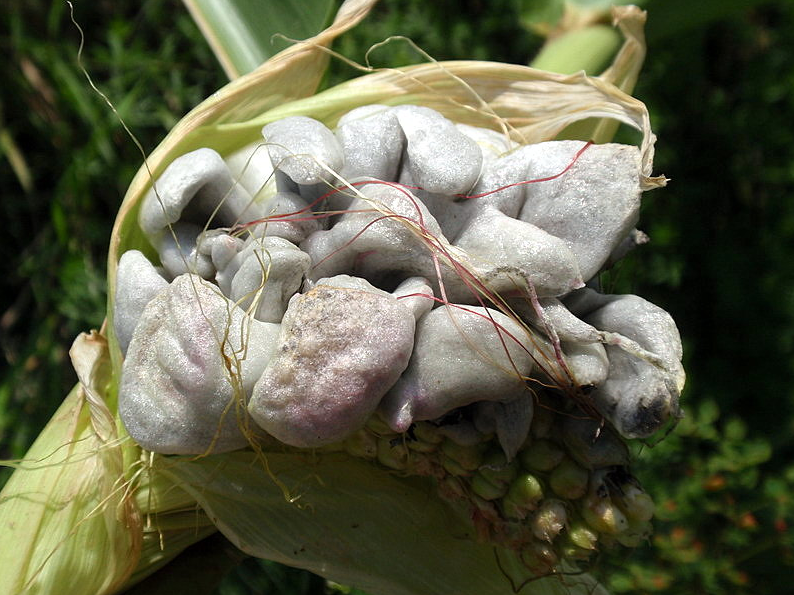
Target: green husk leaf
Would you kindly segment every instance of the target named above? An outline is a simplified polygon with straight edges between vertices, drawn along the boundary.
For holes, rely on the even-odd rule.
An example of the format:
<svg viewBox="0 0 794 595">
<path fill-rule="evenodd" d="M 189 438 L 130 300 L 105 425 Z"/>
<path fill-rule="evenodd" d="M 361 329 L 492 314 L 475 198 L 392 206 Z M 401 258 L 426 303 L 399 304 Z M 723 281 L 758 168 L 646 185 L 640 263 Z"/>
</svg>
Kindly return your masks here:
<svg viewBox="0 0 794 595">
<path fill-rule="evenodd" d="M 251 72 L 277 52 L 277 47 L 283 47 L 285 43 L 272 37 L 277 34 L 296 39 L 308 38 L 324 28 L 330 16 L 334 4 L 333 0 L 281 0 L 277 2 L 263 2 L 255 0 L 182 0 L 201 30 L 230 80 Z"/>
<path fill-rule="evenodd" d="M 159 459 L 157 470 L 194 496 L 228 540 L 249 554 L 309 570 L 334 581 L 359 587 L 374 595 L 503 595 L 532 577 L 512 553 L 475 540 L 471 523 L 438 498 L 430 480 L 397 477 L 374 465 L 337 453 L 322 455 L 298 454 L 266 454 L 268 473 L 256 455 L 247 451 L 197 459 L 177 458 Z M 530 583 L 523 593 L 543 594 L 605 593 L 590 576 L 579 574 L 567 577 L 545 577 Z M 292 498 L 288 500 L 274 478 L 288 488 Z"/>
<path fill-rule="evenodd" d="M 612 28 L 605 25 L 597 24 L 585 28 L 568 32 L 547 42 L 532 62 L 532 66 L 539 69 L 568 74 L 582 70 L 591 75 L 599 72 L 607 66 L 616 51 L 620 47 L 621 39 L 619 33 Z"/>
<path fill-rule="evenodd" d="M 0 592 L 21 594 L 78 592 L 67 585 L 79 585 L 80 593 L 112 593 L 133 573 L 141 550 L 141 519 L 128 486 L 123 480 L 123 458 L 108 409 L 96 399 L 109 375 L 106 344 L 99 334 L 79 336 L 71 352 L 81 381 L 70 393 L 17 468 L 0 494 L 0 528 L 5 546 L 0 551 Z"/>
<path fill-rule="evenodd" d="M 613 26 L 618 28 L 624 37 L 624 42 L 611 64 L 598 78 L 615 86 L 626 94 L 631 94 L 635 86 L 646 55 L 646 47 L 644 30 L 647 14 L 635 5 L 612 7 Z M 583 51 L 582 41 L 595 32 L 595 28 L 590 32 L 575 32 L 547 44 L 550 53 L 541 52 L 533 65 L 560 72 L 569 72 L 576 68 L 587 70 L 595 67 L 590 58 L 594 54 L 602 58 L 607 51 L 614 52 L 613 41 L 599 32 L 599 39 L 591 39 L 587 51 Z M 562 139 L 590 138 L 595 142 L 602 143 L 611 141 L 617 130 L 619 122 L 604 118 L 580 121 L 570 126 L 558 136 Z M 567 60 L 558 59 L 558 56 L 570 56 Z M 575 57 L 589 56 L 585 59 Z"/>
</svg>

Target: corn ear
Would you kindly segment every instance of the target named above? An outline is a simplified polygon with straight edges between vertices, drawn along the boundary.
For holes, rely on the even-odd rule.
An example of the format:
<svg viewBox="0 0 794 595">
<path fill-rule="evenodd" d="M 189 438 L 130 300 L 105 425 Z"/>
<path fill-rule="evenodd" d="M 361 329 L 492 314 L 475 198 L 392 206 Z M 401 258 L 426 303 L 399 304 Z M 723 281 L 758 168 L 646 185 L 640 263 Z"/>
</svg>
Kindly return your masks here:
<svg viewBox="0 0 794 595">
<path fill-rule="evenodd" d="M 122 356 L 112 329 L 113 310 L 108 307 L 108 343 L 98 333 L 81 339 L 74 356 L 81 384 L 73 390 L 0 495 L 0 525 L 6 542 L 20 545 L 0 551 L 0 593 L 114 593 L 139 581 L 193 543 L 218 529 L 244 552 L 315 571 L 333 580 L 392 595 L 456 593 L 486 595 L 518 590 L 528 576 L 527 564 L 514 553 L 477 541 L 471 520 L 437 498 L 429 479 L 401 477 L 341 452 L 321 454 L 241 451 L 195 459 L 156 456 L 141 450 L 126 434 L 117 417 L 116 399 Z M 113 305 L 118 260 L 123 252 L 136 248 L 151 256 L 154 252 L 136 222 L 141 203 L 153 180 L 176 158 L 198 147 L 211 147 L 224 156 L 258 139 L 263 125 L 291 115 L 307 115 L 333 127 L 342 114 L 367 103 L 424 105 L 457 122 L 500 130 L 522 144 L 551 140 L 571 125 L 586 119 L 611 119 L 641 132 L 642 189 L 664 185 L 664 179 L 651 177 L 654 139 L 645 106 L 605 79 L 550 73 L 527 67 L 487 62 L 435 62 L 402 68 L 376 71 L 313 96 L 329 58 L 325 50 L 334 37 L 361 21 L 375 0 L 345 0 L 332 26 L 311 40 L 294 45 L 212 96 L 187 115 L 152 153 L 131 184 L 114 225 L 108 265 L 109 304 Z M 533 593 L 604 592 L 589 576 L 580 575 L 565 584 L 552 576 L 533 582 Z M 631 67 L 637 54 L 620 53 L 618 58 Z M 547 558 L 545 550 L 536 552 L 539 565 Z M 611 76 L 624 69 L 617 62 Z"/>
</svg>

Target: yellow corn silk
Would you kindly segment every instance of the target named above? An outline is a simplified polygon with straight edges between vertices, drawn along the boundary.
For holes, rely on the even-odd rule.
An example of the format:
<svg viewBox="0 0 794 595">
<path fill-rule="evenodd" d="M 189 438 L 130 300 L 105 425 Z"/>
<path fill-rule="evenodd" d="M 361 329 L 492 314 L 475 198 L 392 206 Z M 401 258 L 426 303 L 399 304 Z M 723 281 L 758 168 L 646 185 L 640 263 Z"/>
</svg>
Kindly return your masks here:
<svg viewBox="0 0 794 595">
<path fill-rule="evenodd" d="M 255 448 L 198 457 L 163 456 L 143 451 L 127 434 L 117 415 L 117 395 L 123 356 L 113 332 L 113 308 L 108 311 L 107 338 L 96 333 L 78 338 L 72 353 L 80 381 L 18 467 L 0 496 L 0 568 L 0 593 L 114 593 L 132 585 L 171 560 L 185 548 L 218 529 L 244 552 L 312 571 L 339 583 L 352 584 L 375 594 L 503 594 L 534 578 L 519 554 L 483 539 L 466 510 L 447 505 L 430 478 L 401 476 L 384 465 L 352 457 L 342 450 L 309 451 L 266 442 Z M 109 261 L 109 304 L 113 304 L 119 258 L 130 249 L 156 255 L 137 223 L 142 200 L 155 180 L 176 157 L 206 146 L 225 156 L 257 140 L 264 125 L 289 116 L 311 116 L 332 129 L 343 114 L 366 104 L 412 104 L 430 107 L 454 122 L 498 130 L 523 145 L 579 134 L 598 140 L 608 138 L 613 123 L 623 123 L 641 132 L 641 189 L 663 186 L 664 179 L 651 177 L 654 138 L 645 105 L 620 90 L 624 82 L 634 80 L 645 50 L 641 32 L 645 13 L 628 8 L 615 13 L 626 42 L 603 78 L 549 73 L 522 66 L 478 61 L 436 62 L 373 72 L 314 95 L 330 55 L 324 50 L 335 37 L 361 21 L 375 1 L 346 0 L 329 29 L 278 54 L 255 71 L 229 84 L 188 114 L 149 157 L 132 182 L 118 214 L 111 241 Z M 585 573 L 534 579 L 527 591 L 542 593 L 601 592 L 601 587 Z"/>
</svg>

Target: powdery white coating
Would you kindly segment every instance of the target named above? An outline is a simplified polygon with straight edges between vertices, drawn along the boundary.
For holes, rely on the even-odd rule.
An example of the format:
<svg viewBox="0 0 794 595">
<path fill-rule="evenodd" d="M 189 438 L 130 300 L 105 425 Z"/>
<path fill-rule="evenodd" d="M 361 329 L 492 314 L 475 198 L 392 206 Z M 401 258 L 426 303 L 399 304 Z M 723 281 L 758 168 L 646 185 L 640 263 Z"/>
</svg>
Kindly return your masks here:
<svg viewBox="0 0 794 595">
<path fill-rule="evenodd" d="M 518 184 L 531 179 L 529 172 L 532 162 L 536 158 L 537 152 L 534 145 L 527 145 L 519 148 L 494 160 L 487 162 L 483 165 L 481 177 L 469 195 L 476 197 L 467 200 L 475 210 L 487 206 L 492 206 L 506 215 L 514 218 L 518 217 L 525 200 L 528 184 Z"/>
<path fill-rule="evenodd" d="M 508 298 L 507 302 L 515 313 L 520 316 L 522 320 L 531 324 L 548 336 L 556 336 L 560 341 L 574 343 L 586 344 L 606 341 L 601 332 L 572 313 L 560 299 L 553 297 L 545 297 L 538 300 L 541 311 L 540 316 L 527 298 Z M 582 290 L 568 294 L 571 296 L 579 294 Z"/>
<path fill-rule="evenodd" d="M 194 224 L 203 228 L 210 227 L 230 226 L 236 223 L 250 221 L 263 215 L 247 191 L 233 180 L 226 164 L 216 151 L 205 147 L 176 158 L 165 170 L 144 198 L 139 215 L 139 225 L 155 246 L 167 227 L 179 221 Z"/>
<path fill-rule="evenodd" d="M 609 372 L 609 361 L 605 347 L 599 343 L 588 343 L 562 342 L 561 347 L 563 358 L 577 386 L 600 386 L 606 379 Z"/>
<path fill-rule="evenodd" d="M 341 118 L 335 133 L 344 153 L 344 165 L 341 171 L 342 177 L 347 180 L 359 177 L 365 177 L 395 182 L 405 141 L 404 135 L 395 114 L 386 106 L 374 104 L 360 107 L 349 112 Z"/>
<path fill-rule="evenodd" d="M 456 246 L 468 253 L 483 279 L 491 289 L 499 293 L 508 292 L 527 287 L 530 282 L 539 297 L 563 295 L 583 285 L 576 258 L 564 241 L 531 224 L 509 217 L 490 206 L 484 208 L 472 218 L 455 242 Z"/>
<path fill-rule="evenodd" d="M 273 167 L 283 172 L 298 185 L 310 185 L 328 181 L 334 183 L 336 179 L 326 168 L 336 172 L 341 171 L 344 161 L 342 148 L 333 133 L 321 122 L 305 116 L 291 116 L 266 125 L 262 128 L 262 133 L 268 145 L 268 150 Z"/>
<path fill-rule="evenodd" d="M 588 323 L 600 330 L 620 334 L 636 342 L 643 348 L 660 358 L 671 373 L 678 391 L 683 388 L 685 377 L 680 363 L 683 353 L 679 331 L 672 317 L 663 309 L 636 295 L 619 295 L 601 294 L 590 288 L 585 288 L 566 297 L 566 305 Z"/>
<path fill-rule="evenodd" d="M 145 449 L 165 454 L 200 454 L 207 451 L 222 452 L 247 446 L 247 441 L 240 428 L 244 422 L 246 401 L 272 354 L 280 326 L 252 320 L 220 293 L 216 287 L 194 275 L 182 275 L 152 299 L 145 309 L 136 328 L 122 368 L 119 392 L 119 414 L 132 438 Z M 227 369 L 227 362 L 239 362 L 239 369 Z"/>
<path fill-rule="evenodd" d="M 282 442 L 297 447 L 318 447 L 340 441 L 361 428 L 375 411 L 382 396 L 394 383 L 406 367 L 413 347 L 415 321 L 412 312 L 393 296 L 375 288 L 362 279 L 341 276 L 321 280 L 308 292 L 293 297 L 285 314 L 276 354 L 257 383 L 248 410 L 260 427 Z"/>
<path fill-rule="evenodd" d="M 283 171 L 279 169 L 276 169 L 274 175 L 277 192 L 289 192 L 295 194 L 299 194 L 299 185 Z"/>
<path fill-rule="evenodd" d="M 522 340 L 527 342 L 524 329 L 517 323 L 499 311 L 475 306 L 460 308 L 449 306 L 432 310 L 417 322 L 414 351 L 407 369 L 383 400 L 380 407 L 381 415 L 395 432 L 404 432 L 415 421 L 436 419 L 454 409 L 479 401 L 497 401 L 508 402 L 521 397 L 527 389 L 521 376 L 527 377 L 533 369 L 532 345 L 521 345 Z"/>
<path fill-rule="evenodd" d="M 206 254 L 206 250 L 199 245 L 202 228 L 197 225 L 190 223 L 177 222 L 167 231 L 163 234 L 157 247 L 161 262 L 164 269 L 172 279 L 179 275 L 186 273 L 194 273 L 206 279 L 210 279 L 216 272 L 210 256 Z"/>
<path fill-rule="evenodd" d="M 624 335 L 658 358 L 657 362 L 651 363 L 610 344 L 606 348 L 610 363 L 608 377 L 591 396 L 602 415 L 610 420 L 620 434 L 628 438 L 640 438 L 649 436 L 659 429 L 671 416 L 678 414 L 678 398 L 685 382 L 685 374 L 681 364 L 682 350 L 680 335 L 671 316 L 660 308 L 637 296 L 629 295 L 603 295 L 586 288 L 574 300 L 583 311 L 591 310 L 582 318 L 600 330 Z"/>
<path fill-rule="evenodd" d="M 306 201 L 298 194 L 291 192 L 278 192 L 271 198 L 262 202 L 262 208 L 268 220 L 254 226 L 251 230 L 251 234 L 256 237 L 273 236 L 283 238 L 297 244 L 304 240 L 307 236 L 320 228 L 319 222 L 312 218 L 313 212 Z"/>
<path fill-rule="evenodd" d="M 126 354 L 130 342 L 135 328 L 146 305 L 161 291 L 168 287 L 168 282 L 159 274 L 151 263 L 140 251 L 131 250 L 124 253 L 118 263 L 113 313 L 114 329 L 122 354 Z"/>
<path fill-rule="evenodd" d="M 244 248 L 245 244 L 243 240 L 220 230 L 209 230 L 202 234 L 198 242 L 198 246 L 200 253 L 210 257 L 212 264 L 217 271 L 223 271 L 237 254 Z"/>
<path fill-rule="evenodd" d="M 482 154 L 477 143 L 458 130 L 453 123 L 434 110 L 425 107 L 410 105 L 401 105 L 391 109 L 397 118 L 406 138 L 406 145 L 403 157 L 403 168 L 409 172 L 414 183 L 429 192 L 451 195 L 466 193 L 473 187 L 479 177 L 482 163 Z"/>
<path fill-rule="evenodd" d="M 525 299 L 508 299 L 509 304 L 515 313 L 553 340 L 561 341 L 562 349 L 568 366 L 579 386 L 599 385 L 605 379 L 608 372 L 608 364 L 606 352 L 599 344 L 615 346 L 639 359 L 658 358 L 635 341 L 620 334 L 598 329 L 579 318 L 567 308 L 563 302 L 556 298 L 542 298 L 538 300 L 540 314 L 533 308 L 529 300 Z M 584 288 L 565 296 L 566 303 L 575 305 L 579 314 L 584 305 L 586 312 L 590 312 L 600 304 L 600 298 L 587 298 L 591 293 L 596 296 L 601 295 Z"/>
<path fill-rule="evenodd" d="M 603 266 L 604 269 L 609 269 L 630 252 L 636 248 L 650 242 L 649 236 L 639 229 L 634 229 L 630 231 L 628 236 L 624 238 L 612 252 Z"/>
<path fill-rule="evenodd" d="M 350 211 L 341 216 L 331 230 L 314 232 L 301 245 L 301 249 L 310 254 L 314 267 L 310 275 L 314 279 L 352 271 L 371 280 L 384 272 L 399 271 L 414 275 L 428 276 L 432 270 L 431 251 L 422 240 L 419 230 L 420 226 L 429 234 L 444 241 L 441 229 L 436 221 L 421 202 L 407 191 L 385 184 L 366 184 L 358 189 L 367 199 L 357 198 L 350 207 Z"/>
<path fill-rule="evenodd" d="M 433 308 L 435 304 L 434 298 L 434 292 L 426 278 L 420 277 L 409 277 L 398 285 L 392 294 L 403 304 L 411 310 L 416 320 L 418 320 Z"/>
<path fill-rule="evenodd" d="M 268 186 L 274 185 L 273 174 L 273 168 L 267 148 L 263 142 L 259 141 L 248 145 L 227 156 L 225 160 L 233 179 L 247 191 L 252 197 L 256 197 Z"/>
<path fill-rule="evenodd" d="M 264 322 L 280 322 L 286 310 L 288 301 L 299 289 L 304 276 L 308 273 L 311 264 L 309 256 L 287 240 L 276 237 L 267 237 L 251 241 L 235 258 L 226 271 L 235 270 L 231 282 L 228 297 L 248 312 L 250 305 L 255 304 L 252 313 L 253 317 Z"/>
<path fill-rule="evenodd" d="M 452 201 L 448 195 L 430 193 L 423 190 L 412 190 L 416 197 L 421 201 L 438 223 L 444 236 L 451 239 L 458 236 L 460 231 L 469 220 L 473 211 L 474 203 L 466 200 Z"/>
<path fill-rule="evenodd" d="M 618 432 L 626 438 L 643 438 L 654 434 L 678 409 L 678 393 L 672 390 L 668 375 L 651 364 L 635 357 L 614 346 L 606 346 L 610 363 L 608 379 L 591 396 L 600 413 L 611 422 Z"/>
<path fill-rule="evenodd" d="M 600 270 L 613 251 L 635 226 L 639 216 L 640 196 L 639 176 L 641 170 L 639 149 L 629 145 L 608 144 L 590 146 L 580 156 L 569 170 L 553 180 L 526 185 L 526 200 L 520 214 L 520 219 L 532 223 L 565 241 L 577 257 L 583 278 L 590 279 Z M 552 141 L 528 146 L 521 150 L 533 155 L 527 174 L 528 179 L 537 179 L 560 174 L 573 161 L 576 154 L 584 145 L 577 141 Z"/>
</svg>

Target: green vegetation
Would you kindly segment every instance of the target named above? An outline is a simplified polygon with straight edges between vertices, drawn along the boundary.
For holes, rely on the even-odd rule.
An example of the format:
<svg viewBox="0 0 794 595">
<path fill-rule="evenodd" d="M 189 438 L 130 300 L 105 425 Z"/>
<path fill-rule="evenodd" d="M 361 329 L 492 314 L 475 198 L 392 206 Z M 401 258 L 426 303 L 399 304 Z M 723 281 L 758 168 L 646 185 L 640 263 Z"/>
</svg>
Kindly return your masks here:
<svg viewBox="0 0 794 595">
<path fill-rule="evenodd" d="M 607 289 L 637 292 L 672 312 L 684 336 L 689 380 L 683 398 L 686 417 L 659 445 L 637 445 L 635 472 L 659 505 L 652 546 L 599 558 L 594 569 L 615 593 L 784 593 L 794 577 L 794 363 L 794 148 L 794 38 L 794 5 L 786 2 L 647 0 L 649 56 L 634 94 L 648 104 L 658 138 L 655 170 L 672 178 L 669 187 L 646 196 L 641 226 L 653 240 L 602 280 Z M 101 325 L 105 308 L 105 257 L 113 216 L 142 157 L 109 108 L 87 83 L 77 64 L 78 35 L 65 4 L 31 0 L 7 0 L 0 30 L 0 47 L 7 59 L 0 86 L 0 207 L 6 223 L 0 277 L 0 340 L 7 365 L 0 370 L 0 459 L 20 457 L 75 381 L 67 356 L 70 343 L 80 331 Z M 111 2 L 77 3 L 74 16 L 87 34 L 83 63 L 148 152 L 186 111 L 225 82 L 225 76 L 181 3 L 146 1 L 130 9 Z M 436 59 L 470 58 L 527 63 L 542 42 L 521 25 L 535 2 L 517 0 L 463 1 L 382 0 L 367 20 L 334 47 L 344 55 L 362 62 L 366 48 L 396 32 L 408 36 Z M 261 592 L 289 595 L 323 593 L 327 586 L 306 573 L 248 559 L 226 578 L 217 592 L 225 595 Z M 371 56 L 374 65 L 393 65 L 419 59 L 406 43 L 394 42 Z M 333 62 L 329 85 L 351 76 L 352 69 Z"/>
</svg>

